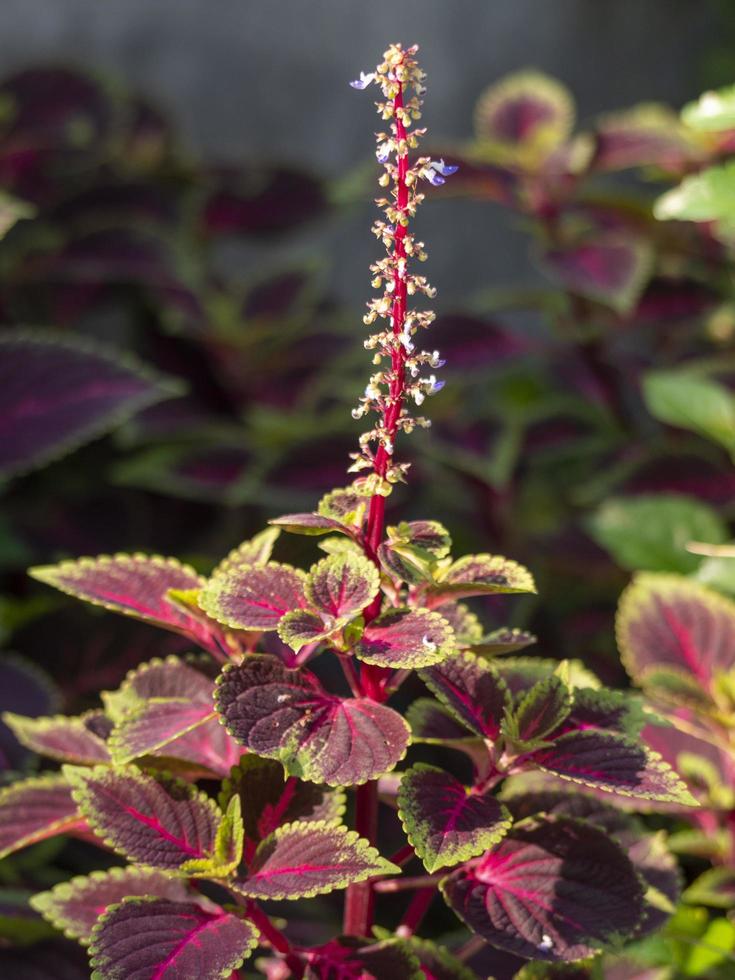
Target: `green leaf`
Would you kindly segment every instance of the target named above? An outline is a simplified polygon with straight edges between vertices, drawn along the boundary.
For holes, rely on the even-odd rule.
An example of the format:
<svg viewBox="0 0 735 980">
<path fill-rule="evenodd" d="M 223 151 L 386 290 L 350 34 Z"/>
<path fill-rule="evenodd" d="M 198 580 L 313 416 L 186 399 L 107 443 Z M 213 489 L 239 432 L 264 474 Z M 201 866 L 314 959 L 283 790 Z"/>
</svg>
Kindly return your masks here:
<svg viewBox="0 0 735 980">
<path fill-rule="evenodd" d="M 182 872 L 193 876 L 217 878 L 227 878 L 236 871 L 243 857 L 244 839 L 244 826 L 242 816 L 240 795 L 233 795 L 230 800 L 217 828 L 212 855 L 204 858 L 195 858 L 185 863 L 181 868 Z"/>
<path fill-rule="evenodd" d="M 729 909 L 735 907 L 735 869 L 728 867 L 717 867 L 709 869 L 699 876 L 686 890 L 683 895 L 683 900 L 690 904 L 705 905 L 718 908 Z"/>
<path fill-rule="evenodd" d="M 735 128 L 735 86 L 730 86 L 714 91 L 708 91 L 702 94 L 699 99 L 685 105 L 681 112 L 682 121 L 691 128 L 703 132 L 717 132 Z"/>
<path fill-rule="evenodd" d="M 485 852 L 501 840 L 512 824 L 510 813 L 496 798 L 492 791 L 476 792 L 469 790 L 451 775 L 433 766 L 418 764 L 403 773 L 398 798 L 399 814 L 409 841 L 429 872 L 464 862 Z"/>
<path fill-rule="evenodd" d="M 730 161 L 725 164 L 711 167 L 696 174 L 686 177 L 679 186 L 663 194 L 654 204 L 654 216 L 660 220 L 716 221 L 722 233 L 729 235 L 735 231 L 735 161 Z"/>
<path fill-rule="evenodd" d="M 717 382 L 683 371 L 657 371 L 646 374 L 643 381 L 643 392 L 646 403 L 651 413 L 662 422 L 695 432 L 725 447 L 731 454 L 735 453 L 735 398 L 727 388 Z"/>
<path fill-rule="evenodd" d="M 631 571 L 642 570 L 672 572 L 687 574 L 695 571 L 701 562 L 701 558 L 687 551 L 685 546 L 692 541 L 720 544 L 727 540 L 728 532 L 724 523 L 712 508 L 696 499 L 680 495 L 660 493 L 607 500 L 590 520 L 590 532 L 597 543 L 610 552 L 619 565 Z"/>
</svg>

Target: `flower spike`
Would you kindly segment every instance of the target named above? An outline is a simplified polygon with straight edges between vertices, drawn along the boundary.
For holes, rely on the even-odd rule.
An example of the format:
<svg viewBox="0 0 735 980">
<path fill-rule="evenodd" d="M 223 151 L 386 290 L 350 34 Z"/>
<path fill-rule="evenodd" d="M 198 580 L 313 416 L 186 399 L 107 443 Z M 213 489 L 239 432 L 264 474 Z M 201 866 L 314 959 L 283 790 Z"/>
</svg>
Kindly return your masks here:
<svg viewBox="0 0 735 980">
<path fill-rule="evenodd" d="M 429 426 L 427 419 L 411 416 L 408 406 L 412 400 L 418 406 L 445 385 L 433 374 L 421 378 L 422 368 L 439 369 L 444 363 L 437 351 L 430 352 L 416 348 L 415 335 L 430 325 L 435 316 L 432 311 L 408 309 L 408 297 L 421 293 L 432 299 L 436 292 L 423 276 L 412 274 L 408 268 L 410 259 L 424 261 L 427 257 L 423 244 L 409 232 L 409 224 L 424 196 L 419 189 L 421 179 L 439 187 L 458 167 L 424 157 L 408 158 L 425 130 L 412 127 L 421 117 L 424 74 L 416 62 L 417 45 L 404 49 L 399 43 L 389 48 L 374 73 L 363 73 L 351 86 L 362 89 L 374 81 L 380 88 L 384 99 L 375 103 L 381 119 L 390 123 L 389 132 L 377 132 L 376 158 L 384 167 L 378 185 L 390 189 L 389 195 L 376 201 L 386 218 L 375 223 L 372 230 L 385 247 L 387 256 L 371 265 L 373 287 L 383 294 L 369 302 L 364 321 L 369 327 L 382 320 L 387 322 L 365 340 L 365 348 L 374 352 L 373 363 L 380 369 L 373 375 L 352 415 L 358 419 L 374 411 L 378 417 L 375 426 L 359 438 L 360 451 L 352 455 L 351 472 L 372 471 L 363 481 L 373 496 L 371 527 L 376 547 L 382 523 L 376 512 L 393 483 L 404 479 L 408 464 L 393 461 L 397 433 L 411 431 L 416 425 Z"/>
</svg>

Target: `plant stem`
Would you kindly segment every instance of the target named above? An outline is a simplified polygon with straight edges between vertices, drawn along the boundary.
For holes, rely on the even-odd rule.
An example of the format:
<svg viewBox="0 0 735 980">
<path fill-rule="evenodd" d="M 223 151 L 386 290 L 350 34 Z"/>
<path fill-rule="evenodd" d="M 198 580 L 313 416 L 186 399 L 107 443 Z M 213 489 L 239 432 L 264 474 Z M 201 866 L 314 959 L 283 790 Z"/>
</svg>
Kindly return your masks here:
<svg viewBox="0 0 735 980">
<path fill-rule="evenodd" d="M 345 934 L 365 937 L 370 935 L 372 927 L 374 910 L 374 893 L 370 880 L 350 885 L 347 890 L 345 901 L 343 926 Z M 375 844 L 377 839 L 378 803 L 377 781 L 371 781 L 356 788 L 356 804 L 355 829 L 360 836 Z"/>
<path fill-rule="evenodd" d="M 261 934 L 261 938 L 267 942 L 275 952 L 282 954 L 285 958 L 287 964 L 296 979 L 303 976 L 304 965 L 300 957 L 294 953 L 292 946 L 286 936 L 275 927 L 267 915 L 259 907 L 255 901 L 247 900 L 244 904 L 246 915 Z"/>
<path fill-rule="evenodd" d="M 376 882 L 373 887 L 374 891 L 382 893 L 396 892 L 406 890 L 435 888 L 444 876 L 444 872 L 433 875 L 425 875 L 421 876 L 389 879 Z"/>
<path fill-rule="evenodd" d="M 436 895 L 436 891 L 433 889 L 425 888 L 420 890 L 416 891 L 410 902 L 406 912 L 397 930 L 397 935 L 403 938 L 407 938 L 411 936 L 416 932 Z"/>
</svg>

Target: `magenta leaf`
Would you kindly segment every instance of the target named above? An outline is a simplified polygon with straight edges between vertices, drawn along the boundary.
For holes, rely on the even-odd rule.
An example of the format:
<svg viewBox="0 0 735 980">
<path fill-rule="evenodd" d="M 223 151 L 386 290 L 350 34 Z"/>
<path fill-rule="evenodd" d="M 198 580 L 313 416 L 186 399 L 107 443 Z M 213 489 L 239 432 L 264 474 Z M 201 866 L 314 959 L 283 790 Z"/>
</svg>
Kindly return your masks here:
<svg viewBox="0 0 735 980">
<path fill-rule="evenodd" d="M 51 717 L 31 718 L 6 712 L 1 716 L 21 744 L 37 753 L 60 761 L 84 764 L 93 764 L 110 760 L 110 754 L 106 741 L 94 732 L 93 726 L 99 716 L 99 712 L 90 712 L 87 716 L 69 717 L 60 715 Z"/>
<path fill-rule="evenodd" d="M 477 737 L 472 734 L 464 724 L 460 723 L 454 713 L 442 704 L 430 698 L 418 698 L 412 702 L 406 713 L 406 718 L 412 729 L 412 742 L 444 743 L 462 740 L 478 741 Z"/>
<path fill-rule="evenodd" d="M 217 621 L 231 627 L 249 630 L 275 630 L 284 613 L 305 607 L 304 591 L 305 573 L 290 566 L 276 563 L 269 563 L 262 566 L 237 566 L 211 578 L 201 593 L 200 602 L 203 609 Z"/>
<path fill-rule="evenodd" d="M 114 867 L 106 871 L 94 871 L 88 876 L 79 876 L 57 885 L 48 891 L 35 894 L 30 901 L 31 906 L 66 935 L 87 944 L 99 915 L 109 906 L 119 902 L 128 897 L 150 897 L 163 898 L 175 901 L 186 901 L 189 897 L 189 889 L 184 881 L 171 877 L 156 869 L 142 869 L 131 867 Z"/>
<path fill-rule="evenodd" d="M 442 882 L 442 890 L 449 905 L 464 922 L 490 944 L 524 958 L 549 961 L 582 959 L 593 954 L 598 948 L 634 933 L 643 915 L 643 894 L 635 869 L 621 848 L 605 833 L 592 825 L 561 817 L 542 816 L 516 825 L 498 846 L 478 863 L 454 872 Z"/>
<path fill-rule="evenodd" d="M 509 811 L 496 799 L 491 790 L 481 793 L 469 790 L 451 775 L 433 766 L 418 764 L 403 773 L 398 798 L 399 814 L 409 841 L 429 872 L 466 861 L 483 853 L 498 843 L 508 831 L 512 823 Z"/>
<path fill-rule="evenodd" d="M 74 799 L 94 830 L 106 843 L 128 859 L 143 865 L 172 871 L 181 869 L 188 861 L 209 859 L 214 851 L 215 839 L 222 815 L 214 802 L 186 783 L 166 777 L 155 778 L 133 767 L 113 769 L 102 767 L 86 770 L 66 766 L 64 771 L 72 786 Z"/>
<path fill-rule="evenodd" d="M 454 653 L 454 635 L 449 623 L 437 613 L 424 609 L 391 609 L 378 617 L 366 626 L 358 643 L 354 648 L 355 655 L 366 663 L 385 667 L 408 668 L 426 667 L 441 662 Z"/>
<path fill-rule="evenodd" d="M 247 878 L 233 884 L 237 891 L 251 898 L 266 899 L 295 899 L 324 894 L 374 876 L 398 873 L 400 869 L 381 857 L 375 848 L 355 833 L 337 824 L 311 821 L 287 824 L 279 828 L 260 844 L 250 864 Z"/>
<path fill-rule="evenodd" d="M 38 467 L 115 428 L 146 406 L 181 393 L 178 384 L 158 374 L 129 355 L 83 338 L 58 332 L 4 330 L 0 338 L 0 477 L 6 477 Z"/>
<path fill-rule="evenodd" d="M 458 599 L 471 596 L 510 593 L 535 593 L 536 589 L 534 581 L 529 571 L 518 563 L 502 557 L 485 554 L 463 556 L 443 572 L 440 578 L 430 591 L 433 607 L 449 599 Z"/>
<path fill-rule="evenodd" d="M 257 755 L 280 760 L 290 774 L 309 781 L 336 786 L 357 785 L 389 772 L 406 753 L 410 731 L 406 722 L 392 709 L 367 699 L 337 697 L 324 691 L 314 676 L 303 670 L 290 670 L 274 657 L 252 655 L 241 664 L 225 667 L 217 682 L 215 700 L 222 722 L 235 739 Z"/>
<path fill-rule="evenodd" d="M 443 946 L 429 940 L 415 936 L 411 936 L 404 940 L 409 950 L 418 958 L 421 969 L 420 980 L 478 980 L 477 974 L 467 967 Z"/>
<path fill-rule="evenodd" d="M 542 258 L 542 265 L 551 276 L 572 292 L 604 304 L 622 314 L 630 311 L 637 303 L 652 271 L 652 256 L 650 247 L 646 242 L 612 233 L 604 234 L 597 233 L 594 240 L 572 247 L 547 251 Z"/>
<path fill-rule="evenodd" d="M 139 619 L 190 637 L 207 648 L 210 644 L 214 624 L 208 624 L 204 615 L 192 616 L 170 602 L 167 597 L 169 590 L 188 590 L 201 588 L 205 581 L 192 569 L 171 558 L 123 554 L 65 561 L 55 566 L 44 566 L 31 569 L 29 575 L 65 593 L 109 610 Z"/>
<path fill-rule="evenodd" d="M 185 698 L 159 698 L 147 701 L 127 714 L 115 728 L 110 739 L 110 749 L 115 762 L 123 764 L 150 754 L 159 753 L 170 745 L 172 754 L 176 755 L 176 740 L 182 736 L 198 730 L 208 722 L 216 721 L 216 713 L 212 702 L 201 704 Z"/>
<path fill-rule="evenodd" d="M 432 692 L 451 710 L 454 715 L 474 733 L 484 738 L 495 739 L 499 734 L 502 720 L 511 705 L 508 688 L 494 667 L 467 652 L 463 652 L 437 665 L 422 670 L 420 675 Z"/>
<path fill-rule="evenodd" d="M 318 821 L 333 822 L 339 820 L 345 809 L 344 794 L 286 776 L 281 763 L 248 753 L 242 756 L 237 767 L 233 767 L 228 779 L 224 780 L 219 798 L 220 806 L 225 809 L 233 795 L 239 795 L 242 805 L 242 816 L 246 839 L 256 845 L 284 823 Z"/>
<path fill-rule="evenodd" d="M 641 799 L 647 799 L 696 807 L 696 802 L 673 770 L 654 752 L 639 741 L 616 733 L 593 729 L 579 731 L 572 731 L 558 737 L 549 747 L 536 750 L 525 758 L 526 762 L 553 774 L 591 787 Z"/>
<path fill-rule="evenodd" d="M 560 82 L 538 71 L 524 70 L 507 76 L 486 90 L 480 98 L 475 108 L 475 127 L 479 145 L 488 144 L 488 152 L 495 150 L 501 159 L 514 158 L 530 163 L 549 154 L 570 135 L 574 121 L 574 106 L 570 93 Z"/>
<path fill-rule="evenodd" d="M 72 796 L 71 788 L 61 774 L 46 774 L 15 783 L 0 790 L 0 858 L 42 840 L 81 828 L 85 823 Z"/>
<path fill-rule="evenodd" d="M 172 655 L 164 659 L 155 658 L 129 671 L 120 688 L 112 692 L 101 692 L 107 715 L 118 724 L 130 713 L 152 699 L 185 699 L 197 704 L 212 705 L 214 682 L 201 671 L 186 663 L 176 656 Z"/>
<path fill-rule="evenodd" d="M 669 106 L 648 103 L 627 110 L 606 115 L 599 120 L 596 129 L 596 147 L 593 163 L 594 170 L 613 171 L 636 167 L 659 167 L 667 171 L 680 172 L 702 158 L 704 151 L 703 146 L 694 133 L 682 124 L 678 115 Z"/>
<path fill-rule="evenodd" d="M 716 676 L 730 674 L 735 664 L 735 603 L 690 579 L 669 575 L 643 574 L 638 576 L 621 597 L 616 624 L 617 638 L 624 665 L 632 677 L 646 689 L 650 685 L 652 695 L 658 688 L 668 689 L 679 675 L 683 684 L 692 679 L 705 695 L 711 695 Z"/>
<path fill-rule="evenodd" d="M 258 931 L 247 921 L 225 910 L 209 911 L 198 904 L 174 901 L 163 898 L 130 898 L 108 908 L 92 931 L 90 950 L 93 975 L 101 980 L 118 980 L 122 978 L 150 978 L 154 980 L 182 980 L 187 977 L 202 980 L 221 980 L 239 968 L 257 945 Z"/>
<path fill-rule="evenodd" d="M 347 552 L 343 554 L 331 555 L 321 560 L 311 568 L 305 583 L 304 591 L 309 607 L 325 617 L 330 617 L 334 620 L 345 622 L 357 615 L 375 598 L 379 589 L 379 573 L 374 564 L 365 557 Z"/>
<path fill-rule="evenodd" d="M 629 735 L 638 735 L 646 721 L 641 699 L 631 692 L 606 689 L 579 688 L 574 693 L 572 707 L 563 723 L 559 733 L 567 731 L 597 728 Z"/>
<path fill-rule="evenodd" d="M 380 978 L 400 977 L 404 980 L 451 980 L 439 974 L 425 973 L 421 968 L 420 961 L 415 952 L 405 940 L 392 938 L 381 939 L 377 941 L 348 936 L 343 936 L 320 947 L 308 950 L 309 960 L 303 980 L 374 980 Z M 457 975 L 456 980 L 465 980 L 464 976 Z M 477 980 L 472 975 L 469 980 Z"/>
</svg>

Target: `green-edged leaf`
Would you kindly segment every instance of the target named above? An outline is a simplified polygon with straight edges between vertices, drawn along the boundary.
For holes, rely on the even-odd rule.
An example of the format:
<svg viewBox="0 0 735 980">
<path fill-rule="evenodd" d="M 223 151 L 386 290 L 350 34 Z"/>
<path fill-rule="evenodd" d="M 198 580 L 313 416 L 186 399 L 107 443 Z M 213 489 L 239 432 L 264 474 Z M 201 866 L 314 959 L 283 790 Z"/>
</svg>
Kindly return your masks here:
<svg viewBox="0 0 735 980">
<path fill-rule="evenodd" d="M 483 626 L 478 618 L 465 604 L 456 602 L 447 602 L 436 607 L 435 611 L 442 615 L 451 625 L 455 635 L 455 640 L 458 647 L 472 646 L 476 642 L 482 641 L 484 633 Z"/>
<path fill-rule="evenodd" d="M 399 869 L 381 857 L 369 843 L 354 832 L 338 825 L 319 822 L 296 823 L 281 826 L 260 844 L 250 865 L 247 878 L 232 884 L 238 891 L 247 896 L 260 899 L 294 899 L 324 894 L 374 876 L 398 873 Z"/>
<path fill-rule="evenodd" d="M 528 631 L 518 628 L 502 627 L 484 636 L 480 636 L 477 640 L 467 644 L 471 651 L 486 656 L 497 656 L 518 651 L 537 642 L 537 637 Z"/>
<path fill-rule="evenodd" d="M 735 397 L 729 389 L 715 381 L 680 370 L 648 372 L 643 378 L 643 394 L 649 410 L 657 419 L 668 424 L 692 431 L 723 446 L 732 454 L 735 450 Z"/>
<path fill-rule="evenodd" d="M 242 756 L 237 767 L 233 767 L 229 778 L 223 782 L 219 800 L 220 806 L 225 809 L 234 795 L 239 795 L 242 805 L 242 815 L 246 837 L 249 841 L 257 844 L 285 823 L 318 821 L 330 823 L 339 821 L 345 810 L 345 798 L 343 793 L 298 780 L 294 777 L 287 777 L 280 762 L 249 753 Z"/>
<path fill-rule="evenodd" d="M 478 100 L 475 110 L 475 128 L 478 141 L 484 152 L 503 162 L 515 161 L 527 166 L 540 163 L 570 136 L 574 123 L 574 103 L 567 88 L 556 80 L 538 71 L 525 70 L 507 76 L 487 89 Z"/>
<path fill-rule="evenodd" d="M 185 635 L 206 646 L 212 631 L 204 616 L 197 618 L 185 612 L 166 598 L 169 590 L 200 589 L 204 581 L 193 569 L 171 558 L 136 554 L 120 555 L 104 556 L 65 561 L 57 565 L 32 568 L 29 573 L 32 577 L 65 593 L 93 604 Z"/>
<path fill-rule="evenodd" d="M 226 574 L 243 565 L 254 565 L 258 566 L 267 564 L 271 557 L 274 545 L 280 535 L 280 529 L 276 527 L 269 527 L 259 533 L 252 538 L 245 541 L 226 556 L 212 571 L 211 578 Z"/>
<path fill-rule="evenodd" d="M 549 747 L 539 749 L 525 757 L 526 762 L 560 777 L 594 788 L 644 800 L 654 800 L 688 806 L 698 805 L 682 781 L 660 756 L 638 740 L 615 733 L 601 730 L 588 729 L 561 734 Z"/>
<path fill-rule="evenodd" d="M 430 520 L 417 520 L 419 521 L 402 522 L 396 526 L 388 526 L 387 531 L 388 541 L 395 544 L 402 543 L 425 552 L 435 559 L 445 558 L 450 552 L 452 541 L 449 533 L 443 525 L 436 521 Z"/>
<path fill-rule="evenodd" d="M 513 823 L 509 813 L 490 791 L 479 793 L 469 790 L 451 775 L 433 766 L 418 764 L 403 773 L 398 798 L 399 814 L 409 841 L 417 852 L 429 872 L 466 861 L 483 853 L 500 841 Z"/>
<path fill-rule="evenodd" d="M 114 769 L 99 767 L 89 770 L 66 766 L 64 772 L 72 787 L 73 798 L 96 833 L 112 848 L 130 860 L 142 865 L 173 871 L 180 870 L 187 861 L 213 857 L 215 840 L 222 815 L 214 802 L 183 781 L 163 777 L 155 778 L 133 767 Z"/>
<path fill-rule="evenodd" d="M 98 344 L 67 331 L 15 330 L 5 328 L 0 336 L 0 479 L 37 468 L 114 429 L 143 408 L 182 392 L 179 384 L 157 373 L 126 353 Z"/>
<path fill-rule="evenodd" d="M 322 641 L 341 629 L 340 624 L 336 624 L 332 621 L 325 621 L 320 615 L 305 609 L 298 609 L 286 613 L 281 619 L 278 624 L 277 630 L 279 638 L 297 653 L 306 645 Z"/>
<path fill-rule="evenodd" d="M 163 659 L 154 658 L 129 671 L 120 687 L 115 691 L 103 691 L 101 696 L 108 716 L 117 724 L 150 700 L 165 699 L 185 699 L 201 705 L 211 704 L 214 685 L 213 681 L 203 673 L 173 654 Z"/>
<path fill-rule="evenodd" d="M 429 553 L 403 544 L 382 543 L 378 549 L 378 557 L 385 572 L 393 579 L 410 584 L 424 584 L 432 581 L 434 573 L 434 562 Z"/>
<path fill-rule="evenodd" d="M 93 980 L 122 980 L 126 978 L 151 978 L 157 980 L 183 980 L 189 978 L 200 980 L 225 980 L 239 967 L 257 945 L 258 931 L 250 922 L 224 910 L 208 911 L 198 904 L 178 902 L 157 898 L 131 898 L 108 908 L 93 929 L 90 947 Z"/>
<path fill-rule="evenodd" d="M 610 307 L 623 315 L 635 307 L 652 272 L 653 254 L 649 242 L 618 233 L 598 233 L 593 238 L 577 245 L 548 250 L 541 255 L 541 268 L 571 292 L 583 296 Z"/>
<path fill-rule="evenodd" d="M 342 522 L 334 518 L 315 513 L 294 513 L 269 520 L 269 524 L 277 528 L 291 533 L 309 536 L 318 536 L 333 533 L 340 533 L 351 535 L 354 531 Z"/>
<path fill-rule="evenodd" d="M 234 628 L 250 630 L 275 630 L 284 614 L 294 609 L 303 608 L 305 604 L 303 590 L 306 577 L 303 572 L 285 564 L 269 563 L 263 566 L 237 565 L 210 579 L 200 594 L 200 606 L 217 621 Z"/>
<path fill-rule="evenodd" d="M 735 869 L 728 867 L 718 867 L 709 869 L 699 876 L 686 890 L 683 895 L 683 900 L 690 904 L 729 909 L 735 907 Z"/>
<path fill-rule="evenodd" d="M 556 730 L 569 716 L 572 705 L 572 692 L 566 680 L 557 674 L 537 683 L 525 694 L 516 708 L 508 715 L 503 724 L 503 732 L 515 742 L 522 743 L 531 743 L 542 740 Z"/>
<path fill-rule="evenodd" d="M 735 86 L 731 86 L 705 92 L 695 101 L 684 106 L 681 112 L 681 116 L 683 123 L 693 129 L 704 132 L 716 132 L 726 130 L 735 129 Z"/>
<path fill-rule="evenodd" d="M 382 614 L 366 626 L 358 643 L 354 648 L 354 653 L 363 662 L 386 667 L 405 668 L 415 668 L 428 666 L 441 662 L 454 653 L 454 636 L 450 624 L 437 613 L 422 609 L 393 609 Z"/>
<path fill-rule="evenodd" d="M 715 544 L 724 543 L 728 538 L 727 528 L 719 516 L 712 508 L 696 499 L 680 495 L 659 493 L 654 495 L 612 499 L 604 503 L 590 521 L 590 531 L 597 543 L 610 552 L 619 565 L 631 571 L 645 570 L 688 574 L 695 571 L 702 559 L 688 551 L 686 545 L 693 541 Z"/>
<path fill-rule="evenodd" d="M 534 581 L 529 571 L 518 563 L 502 557 L 485 554 L 464 556 L 452 564 L 443 574 L 440 581 L 430 590 L 433 606 L 449 599 L 457 599 L 471 596 L 510 593 L 535 593 L 536 589 Z"/>
<path fill-rule="evenodd" d="M 147 701 L 129 713 L 115 728 L 109 742 L 111 753 L 116 763 L 126 763 L 161 750 L 182 736 L 217 718 L 212 703 L 200 704 L 185 698 L 158 698 Z"/>
<path fill-rule="evenodd" d="M 47 774 L 15 783 L 0 790 L 0 858 L 50 837 L 59 835 L 84 826 L 84 820 L 73 798 L 70 785 L 61 774 Z"/>
<path fill-rule="evenodd" d="M 412 741 L 417 742 L 439 743 L 470 739 L 475 741 L 476 737 L 468 730 L 466 726 L 458 721 L 455 713 L 451 711 L 441 703 L 429 698 L 419 698 L 412 702 L 407 711 L 406 718 L 412 728 Z"/>
<path fill-rule="evenodd" d="M 235 739 L 258 755 L 280 760 L 290 774 L 309 781 L 334 786 L 357 785 L 389 772 L 406 753 L 410 732 L 407 723 L 392 709 L 366 698 L 343 698 L 324 692 L 315 676 L 304 670 L 289 670 L 275 657 L 252 655 L 238 665 L 228 665 L 218 679 L 215 700 L 222 722 Z"/>
<path fill-rule="evenodd" d="M 304 587 L 304 593 L 310 608 L 337 621 L 347 621 L 355 616 L 368 606 L 378 593 L 380 581 L 379 572 L 373 563 L 363 556 L 346 553 L 326 557 L 312 567 L 307 577 Z"/>
<path fill-rule="evenodd" d="M 645 574 L 637 577 L 621 596 L 616 621 L 616 634 L 623 662 L 631 677 L 643 684 L 649 677 L 661 688 L 671 687 L 661 681 L 661 670 L 668 671 L 672 679 L 691 677 L 697 682 L 704 694 L 711 693 L 717 676 L 729 674 L 735 664 L 735 603 L 689 579 L 665 575 Z"/>
<path fill-rule="evenodd" d="M 243 858 L 244 840 L 244 826 L 242 818 L 240 795 L 234 795 L 230 799 L 217 827 L 212 855 L 205 858 L 194 858 L 186 862 L 181 869 L 185 874 L 215 878 L 227 878 L 236 871 Z"/>
<path fill-rule="evenodd" d="M 464 725 L 476 734 L 484 738 L 495 739 L 499 735 L 501 723 L 511 705 L 508 688 L 495 667 L 467 652 L 462 652 L 434 666 L 423 669 L 420 675 L 430 689 Z"/>
<path fill-rule="evenodd" d="M 684 126 L 675 112 L 668 106 L 656 103 L 644 103 L 622 111 L 608 114 L 599 119 L 596 129 L 596 149 L 592 167 L 599 171 L 614 171 L 628 168 L 653 167 L 679 172 L 694 163 L 707 159 L 700 142 L 693 133 Z"/>
<path fill-rule="evenodd" d="M 352 488 L 339 488 L 328 493 L 319 501 L 317 509 L 319 515 L 337 520 L 342 524 L 354 527 L 360 527 L 364 519 L 370 498 Z"/>
<path fill-rule="evenodd" d="M 733 189 L 735 185 L 735 163 L 731 160 L 723 164 L 710 167 L 687 177 L 676 187 L 659 197 L 654 206 L 654 216 L 660 220 L 715 221 L 722 233 L 729 235 L 735 230 L 735 206 L 732 201 Z"/>
<path fill-rule="evenodd" d="M 163 898 L 175 901 L 186 901 L 189 896 L 189 890 L 184 880 L 173 878 L 157 869 L 141 869 L 133 867 L 114 867 L 106 871 L 94 871 L 88 876 L 78 876 L 47 891 L 36 894 L 30 901 L 31 906 L 54 926 L 68 937 L 88 944 L 92 930 L 101 912 L 107 907 L 119 902 L 128 897 L 150 897 Z"/>
<path fill-rule="evenodd" d="M 19 220 L 33 218 L 37 212 L 36 206 L 12 196 L 3 190 L 0 194 L 0 239 L 4 238 L 8 232 Z"/>
<path fill-rule="evenodd" d="M 6 712 L 1 717 L 22 745 L 39 754 L 61 761 L 83 764 L 93 764 L 110 760 L 110 755 L 107 744 L 93 729 L 94 723 L 99 717 L 98 711 L 77 717 L 59 716 L 33 718 Z"/>
</svg>

